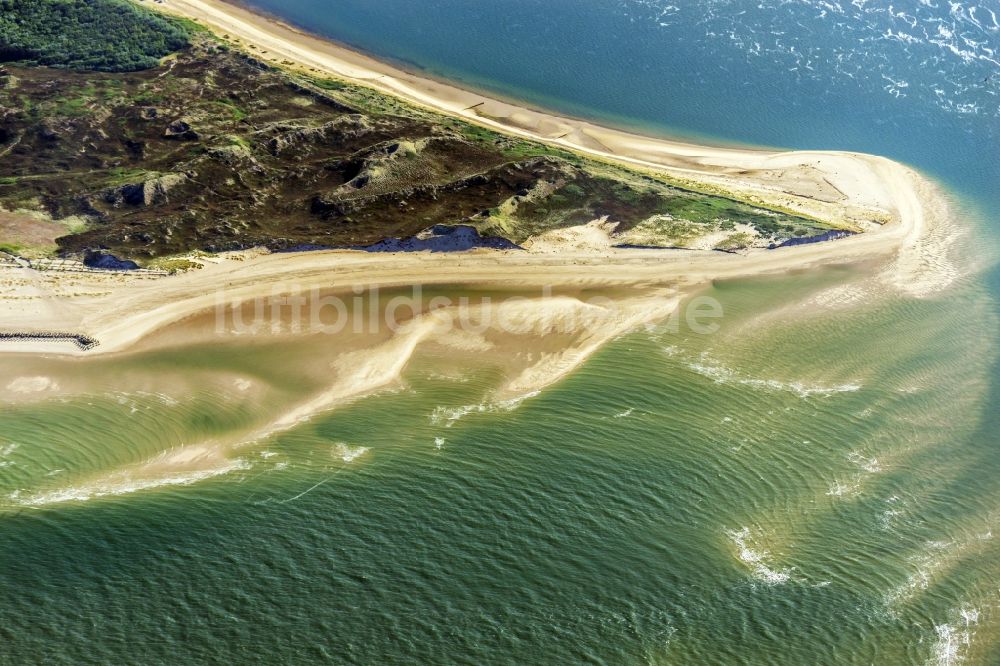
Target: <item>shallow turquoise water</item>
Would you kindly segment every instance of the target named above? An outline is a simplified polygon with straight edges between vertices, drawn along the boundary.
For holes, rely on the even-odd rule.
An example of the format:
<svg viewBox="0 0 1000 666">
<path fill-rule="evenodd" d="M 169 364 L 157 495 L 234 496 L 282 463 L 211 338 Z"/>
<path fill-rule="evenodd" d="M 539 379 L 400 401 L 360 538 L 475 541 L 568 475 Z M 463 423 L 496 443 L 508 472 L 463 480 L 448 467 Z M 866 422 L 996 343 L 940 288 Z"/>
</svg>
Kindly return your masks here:
<svg viewBox="0 0 1000 666">
<path fill-rule="evenodd" d="M 921 663 L 943 652 L 942 631 L 982 664 L 994 653 L 996 546 L 991 534 L 1000 487 L 988 427 L 988 371 L 995 353 L 974 337 L 994 317 L 973 293 L 956 302 L 880 303 L 844 315 L 790 316 L 785 306 L 866 274 L 862 270 L 832 269 L 799 277 L 718 284 L 709 291 L 727 308 L 722 330 L 708 337 L 662 327 L 620 338 L 563 383 L 511 409 L 479 407 L 496 381 L 494 371 L 476 364 L 441 375 L 441 358 L 424 354 L 408 369 L 406 388 L 372 397 L 237 452 L 239 467 L 209 480 L 118 495 L 32 506 L 37 493 L 81 485 L 92 473 L 143 460 L 165 448 L 245 426 L 254 419 L 234 390 L 177 388 L 173 376 L 244 376 L 269 387 L 271 399 L 291 403 L 309 388 L 291 380 L 303 363 L 322 360 L 321 347 L 258 346 L 151 351 L 126 359 L 88 362 L 93 395 L 20 405 L 4 414 L 4 451 L 2 581 L 2 653 L 7 662 L 333 661 L 703 663 Z M 134 368 L 157 374 L 165 395 L 125 387 Z M 60 377 L 58 364 L 33 369 Z M 946 317 L 961 335 L 938 323 Z"/>
<path fill-rule="evenodd" d="M 200 481 L 83 500 L 53 501 L 57 494 L 176 446 L 247 430 L 321 389 L 329 340 L 202 343 L 80 362 L 0 358 L 2 376 L 45 375 L 68 388 L 85 377 L 87 392 L 2 405 L 0 429 L 0 663 L 397 663 L 897 664 L 998 662 L 998 543 L 993 534 L 1000 507 L 996 273 L 990 269 L 998 195 L 996 97 L 974 88 L 985 61 L 952 60 L 943 46 L 874 39 L 890 27 L 847 13 L 835 19 L 848 27 L 822 32 L 821 6 L 786 6 L 781 35 L 760 40 L 760 61 L 733 46 L 746 28 L 761 34 L 781 16 L 765 2 L 757 15 L 738 20 L 731 2 L 699 3 L 702 19 L 652 2 L 431 4 L 296 1 L 280 5 L 287 16 L 379 53 L 577 113 L 746 142 L 869 150 L 913 162 L 949 185 L 956 218 L 974 231 L 953 250 L 964 271 L 948 290 L 918 299 L 878 284 L 878 264 L 711 285 L 725 312 L 720 332 L 708 336 L 662 326 L 620 337 L 565 381 L 513 407 L 489 404 L 498 368 L 423 352 L 405 372 L 405 384 L 235 451 L 229 471 Z M 789 45 L 843 48 L 864 36 L 871 71 L 909 82 L 901 98 L 879 85 L 858 85 L 813 61 L 819 79 L 781 78 L 779 90 L 754 87 L 786 63 Z M 995 46 L 998 34 L 987 29 L 980 37 L 946 5 L 938 10 L 953 33 Z M 655 56 L 660 60 L 628 78 L 613 73 Z M 956 112 L 933 89 L 983 111 Z M 235 380 L 249 381 L 263 393 L 248 399 Z M 728 20 L 737 38 L 710 37 Z M 895 8 L 912 16 L 932 10 L 916 4 Z M 701 39 L 713 46 L 679 61 Z"/>
</svg>

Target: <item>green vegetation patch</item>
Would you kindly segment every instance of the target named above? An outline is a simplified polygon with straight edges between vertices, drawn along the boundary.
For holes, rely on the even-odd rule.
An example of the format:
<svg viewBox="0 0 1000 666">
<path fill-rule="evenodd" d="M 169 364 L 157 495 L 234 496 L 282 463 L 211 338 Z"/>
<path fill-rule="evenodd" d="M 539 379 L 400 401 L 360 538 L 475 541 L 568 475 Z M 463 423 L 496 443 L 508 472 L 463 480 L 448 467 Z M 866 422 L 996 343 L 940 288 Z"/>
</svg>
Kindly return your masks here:
<svg viewBox="0 0 1000 666">
<path fill-rule="evenodd" d="M 148 262 L 145 267 L 150 269 L 167 271 L 171 274 L 193 270 L 197 270 L 202 268 L 202 264 L 185 258 L 165 257 L 158 258 Z"/>
<path fill-rule="evenodd" d="M 188 32 L 183 25 L 124 0 L 0 0 L 0 62 L 113 72 L 136 71 L 157 66 L 159 59 L 189 45 Z"/>
<path fill-rule="evenodd" d="M 230 114 L 233 121 L 238 122 L 244 120 L 248 115 L 247 111 L 242 108 L 232 101 L 227 99 L 222 100 L 214 100 L 210 103 L 218 109 L 220 108 Z"/>
<path fill-rule="evenodd" d="M 0 240 L 38 254 L 80 256 L 98 247 L 145 264 L 173 272 L 195 268 L 187 257 L 193 249 L 214 252 L 260 246 L 283 250 L 308 245 L 360 247 L 388 238 L 408 238 L 438 224 L 471 224 L 487 235 L 500 235 L 517 244 L 547 231 L 603 219 L 617 243 L 663 246 L 699 246 L 733 250 L 814 234 L 822 223 L 652 173 L 645 173 L 437 113 L 352 82 L 285 72 L 193 31 L 190 46 L 165 59 L 154 69 L 129 73 L 57 71 L 35 67 L 7 66 L 7 85 L 0 86 L 0 106 L 9 110 L 0 129 L 0 208 L 17 212 L 0 231 Z M 122 7 L 121 0 L 36 0 L 47 8 Z M 25 0 L 0 0 L 2 8 Z M 22 22 L 4 14 L 5 24 Z"/>
<path fill-rule="evenodd" d="M 313 78 L 311 80 L 313 84 L 322 89 L 327 90 L 332 90 L 334 91 L 346 89 L 348 86 L 345 82 L 329 78 Z"/>
</svg>

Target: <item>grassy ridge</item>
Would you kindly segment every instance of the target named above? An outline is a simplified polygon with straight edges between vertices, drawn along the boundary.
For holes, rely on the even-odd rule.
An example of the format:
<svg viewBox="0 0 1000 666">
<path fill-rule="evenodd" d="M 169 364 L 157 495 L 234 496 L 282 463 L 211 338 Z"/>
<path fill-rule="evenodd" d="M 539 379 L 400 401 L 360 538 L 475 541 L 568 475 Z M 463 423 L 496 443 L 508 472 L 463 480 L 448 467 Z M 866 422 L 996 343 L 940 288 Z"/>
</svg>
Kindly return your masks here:
<svg viewBox="0 0 1000 666">
<path fill-rule="evenodd" d="M 11 213 L 0 240 L 23 250 L 77 256 L 99 248 L 148 263 L 196 250 L 217 251 L 258 246 L 281 249 L 318 245 L 340 247 L 364 246 L 389 238 L 408 238 L 438 224 L 469 224 L 484 234 L 520 243 L 550 230 L 604 219 L 620 243 L 682 248 L 706 238 L 708 245 L 725 250 L 767 246 L 828 231 L 826 224 L 636 170 L 490 129 L 413 105 L 362 85 L 275 68 L 191 22 L 162 16 L 123 0 L 0 0 L 0 61 L 46 64 L 87 71 L 62 71 L 12 65 L 0 74 L 0 156 L 0 209 Z M 165 64 L 157 58 L 186 45 Z M 186 268 L 184 263 L 163 265 L 168 271 Z M 52 220 L 74 221 L 62 229 Z"/>
<path fill-rule="evenodd" d="M 188 32 L 182 25 L 125 0 L 0 0 L 0 62 L 114 72 L 134 71 L 155 67 L 163 56 L 189 45 Z"/>
</svg>

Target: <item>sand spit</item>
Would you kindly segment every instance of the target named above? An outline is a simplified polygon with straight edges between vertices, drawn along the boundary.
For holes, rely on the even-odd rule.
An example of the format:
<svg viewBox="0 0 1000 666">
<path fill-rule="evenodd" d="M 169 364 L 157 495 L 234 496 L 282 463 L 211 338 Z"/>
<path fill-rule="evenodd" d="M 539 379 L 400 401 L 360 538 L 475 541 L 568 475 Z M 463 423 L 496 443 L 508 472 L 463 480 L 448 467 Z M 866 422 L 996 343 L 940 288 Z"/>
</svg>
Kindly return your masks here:
<svg viewBox="0 0 1000 666">
<path fill-rule="evenodd" d="M 617 287 L 643 285 L 695 286 L 713 280 L 782 272 L 814 265 L 852 262 L 881 256 L 891 260 L 878 279 L 901 291 L 918 297 L 933 294 L 954 280 L 957 272 L 947 255 L 947 243 L 954 237 L 938 189 L 910 169 L 881 158 L 865 158 L 864 163 L 877 168 L 877 182 L 885 189 L 894 220 L 873 231 L 836 241 L 735 255 L 709 251 L 683 251 L 601 248 L 595 242 L 584 248 L 571 238 L 560 252 L 558 239 L 548 238 L 538 252 L 481 250 L 451 254 L 326 251 L 291 254 L 236 253 L 206 264 L 203 270 L 153 280 L 117 275 L 88 274 L 65 279 L 48 277 L 43 281 L 26 268 L 0 270 L 0 328 L 14 327 L 18 332 L 61 331 L 95 340 L 101 345 L 85 351 L 68 344 L 24 337 L 0 341 L 0 352 L 49 353 L 90 356 L 123 351 L 161 327 L 223 304 L 248 300 L 281 291 L 350 288 L 356 285 L 385 288 L 414 285 L 459 284 L 510 287 Z"/>
<path fill-rule="evenodd" d="M 64 492 L 59 491 L 31 502 L 61 501 L 187 482 L 238 469 L 242 464 L 232 458 L 237 449 L 295 427 L 313 416 L 396 383 L 414 355 L 425 348 L 445 348 L 456 354 L 502 357 L 512 349 L 531 349 L 505 368 L 505 380 L 491 399 L 502 402 L 521 399 L 565 377 L 608 341 L 643 324 L 669 317 L 684 293 L 710 281 L 797 270 L 810 266 L 885 258 L 884 266 L 874 279 L 896 292 L 919 298 L 937 293 L 959 277 L 947 251 L 958 235 L 939 189 L 909 168 L 882 157 L 842 152 L 783 152 L 712 147 L 642 137 L 520 107 L 409 74 L 239 8 L 211 0 L 172 0 L 170 8 L 269 52 L 274 58 L 357 81 L 422 105 L 492 127 L 633 167 L 660 171 L 693 184 L 842 223 L 866 231 L 837 241 L 735 254 L 698 250 L 673 251 L 614 248 L 602 221 L 541 236 L 524 251 L 476 250 L 453 254 L 323 251 L 289 254 L 242 252 L 208 258 L 202 270 L 156 279 L 119 273 L 46 274 L 18 265 L 0 266 L 0 330 L 16 331 L 18 336 L 0 340 L 0 352 L 90 357 L 125 352 L 160 329 L 213 309 L 272 295 L 365 288 L 448 285 L 563 293 L 495 304 L 490 314 L 509 323 L 503 328 L 454 326 L 458 312 L 448 308 L 424 311 L 389 336 L 381 335 L 348 350 L 332 363 L 328 387 L 273 421 L 229 441 L 191 443 Z M 572 290 L 605 290 L 614 296 L 597 305 L 564 295 Z M 100 344 L 86 351 L 69 342 L 29 336 L 54 331 Z"/>
<path fill-rule="evenodd" d="M 487 399 L 491 403 L 512 405 L 565 377 L 611 339 L 641 324 L 664 318 L 676 310 L 679 300 L 674 290 L 663 288 L 642 288 L 633 296 L 588 299 L 559 295 L 481 301 L 473 305 L 429 308 L 412 317 L 387 337 L 384 331 L 355 340 L 328 362 L 329 386 L 260 427 L 221 438 L 186 444 L 64 488 L 16 498 L 17 503 L 30 506 L 87 499 L 197 481 L 245 467 L 237 456 L 244 448 L 256 446 L 321 414 L 399 383 L 404 370 L 416 354 L 424 350 L 477 363 L 492 363 L 502 367 L 506 379 Z M 355 458 L 347 453 L 337 454 L 348 463 Z"/>
<path fill-rule="evenodd" d="M 120 274 L 45 275 L 20 266 L 0 268 L 0 330 L 68 332 L 98 341 L 100 346 L 85 352 L 57 342 L 26 339 L 0 341 L 0 352 L 37 352 L 92 355 L 123 351 L 156 329 L 223 302 L 251 298 L 281 287 L 393 286 L 454 283 L 509 286 L 579 286 L 657 284 L 694 285 L 708 280 L 778 272 L 824 263 L 848 262 L 879 256 L 893 258 L 879 279 L 915 297 L 933 294 L 958 277 L 946 251 L 955 236 L 944 201 L 934 185 L 906 167 L 887 159 L 858 153 L 813 151 L 791 152 L 714 147 L 643 137 L 525 108 L 410 74 L 238 7 L 213 0 L 172 0 L 167 10 L 184 14 L 244 44 L 253 43 L 271 58 L 358 82 L 441 112 L 604 159 L 669 174 L 697 185 L 738 194 L 744 198 L 864 228 L 866 232 L 836 241 L 771 250 L 755 250 L 739 256 L 696 250 L 679 252 L 613 248 L 600 222 L 540 237 L 529 251 L 474 251 L 444 256 L 420 253 L 376 254 L 339 251 L 268 255 L 246 251 L 208 263 L 203 271 L 151 280 Z"/>
</svg>

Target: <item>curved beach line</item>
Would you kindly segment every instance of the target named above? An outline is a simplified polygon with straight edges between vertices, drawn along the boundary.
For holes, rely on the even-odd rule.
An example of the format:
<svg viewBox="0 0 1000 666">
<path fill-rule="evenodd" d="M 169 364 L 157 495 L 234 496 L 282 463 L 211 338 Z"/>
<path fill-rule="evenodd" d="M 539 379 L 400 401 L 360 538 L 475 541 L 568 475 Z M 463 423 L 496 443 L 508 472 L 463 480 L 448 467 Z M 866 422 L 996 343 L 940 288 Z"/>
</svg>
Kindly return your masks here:
<svg viewBox="0 0 1000 666">
<path fill-rule="evenodd" d="M 912 171 L 890 161 L 872 158 L 889 186 L 897 213 L 896 220 L 875 230 L 833 242 L 751 252 L 741 255 L 704 251 L 673 252 L 658 250 L 615 249 L 550 253 L 479 251 L 457 254 L 401 253 L 374 254 L 340 249 L 296 254 L 272 254 L 206 265 L 202 270 L 151 281 L 102 282 L 102 276 L 91 277 L 96 293 L 92 296 L 81 290 L 61 296 L 53 292 L 49 300 L 60 299 L 64 307 L 32 312 L 31 325 L 42 331 L 69 330 L 101 343 L 97 348 L 53 350 L 44 340 L 26 336 L 2 342 L 0 352 L 38 353 L 58 351 L 66 355 L 96 355 L 123 351 L 162 327 L 217 306 L 266 296 L 280 289 L 285 293 L 315 289 L 345 289 L 355 285 L 384 288 L 415 285 L 454 284 L 524 287 L 579 287 L 645 285 L 694 286 L 714 280 L 783 272 L 818 264 L 847 263 L 878 256 L 897 255 L 894 262 L 881 277 L 905 291 L 918 285 L 921 296 L 943 286 L 945 280 L 936 280 L 919 243 L 926 233 L 925 200 L 934 196 L 934 187 Z M 30 328 L 23 320 L 24 304 L 15 298 L 0 300 L 0 320 L 18 322 L 21 332 Z M 933 256 L 938 265 L 947 265 L 945 258 Z"/>
<path fill-rule="evenodd" d="M 0 298 L 0 319 L 20 331 L 74 331 L 101 344 L 92 350 L 60 349 L 67 357 L 124 352 L 161 328 L 217 307 L 270 295 L 319 289 L 344 291 L 355 285 L 384 288 L 418 285 L 456 285 L 529 288 L 634 287 L 631 298 L 617 297 L 612 319 L 560 353 L 550 354 L 509 379 L 497 396 L 514 397 L 532 393 L 566 376 L 609 340 L 642 323 L 669 315 L 682 292 L 710 281 L 784 272 L 809 266 L 893 257 L 878 278 L 915 297 L 935 292 L 955 277 L 941 239 L 952 233 L 942 197 L 934 185 L 909 168 L 884 158 L 856 153 L 813 151 L 786 152 L 712 147 L 644 137 L 520 107 L 409 74 L 236 7 L 211 0 L 171 0 L 171 10 L 202 20 L 215 30 L 244 38 L 283 59 L 361 82 L 417 104 L 501 130 L 634 167 L 654 170 L 763 203 L 846 223 L 878 219 L 866 232 L 830 242 L 735 254 L 696 250 L 680 252 L 615 248 L 597 239 L 587 247 L 557 241 L 536 252 L 479 250 L 459 254 L 373 253 L 339 250 L 294 254 L 238 253 L 213 259 L 201 270 L 150 281 L 126 276 L 76 275 L 71 289 L 56 279 L 35 281 L 29 268 L 4 269 L 6 274 L 28 285 L 12 292 L 40 300 L 49 307 L 27 307 L 20 298 Z M 212 470 L 229 470 L 234 449 L 291 428 L 310 417 L 395 382 L 420 343 L 436 336 L 435 318 L 422 317 L 384 345 L 354 352 L 343 360 L 353 371 L 282 417 L 233 442 L 204 442 L 181 447 L 70 491 L 39 498 L 52 501 L 143 489 L 162 483 L 186 482 Z M 2 342 L 0 353 L 53 353 L 52 340 L 25 337 Z M 538 299 L 530 305 L 530 318 L 541 319 L 559 315 L 558 297 Z"/>
<path fill-rule="evenodd" d="M 880 208 L 883 199 L 877 178 L 872 178 L 865 162 L 876 158 L 858 153 L 827 151 L 776 152 L 772 150 L 709 146 L 674 140 L 647 137 L 523 106 L 422 76 L 398 68 L 240 6 L 217 0 L 174 0 L 159 8 L 197 21 L 225 39 L 256 47 L 253 57 L 308 74 L 323 73 L 397 97 L 412 104 L 497 130 L 634 168 L 654 170 L 689 183 L 718 189 L 751 202 L 756 199 L 820 218 L 847 221 Z"/>
<path fill-rule="evenodd" d="M 16 283 L 9 291 L 49 302 L 49 308 L 27 307 L 24 298 L 0 298 L 0 318 L 22 331 L 71 330 L 101 343 L 93 350 L 54 349 L 37 339 L 3 341 L 0 352 L 85 354 L 89 356 L 123 351 L 159 328 L 222 303 L 265 296 L 275 289 L 341 288 L 358 284 L 381 287 L 460 283 L 472 285 L 533 286 L 699 285 L 711 280 L 781 272 L 817 264 L 846 263 L 879 256 L 895 258 L 878 279 L 916 297 L 934 293 L 955 279 L 957 272 L 946 256 L 948 240 L 954 236 L 944 200 L 935 186 L 910 168 L 885 158 L 857 153 L 825 151 L 775 151 L 703 146 L 636 135 L 520 107 L 404 72 L 238 7 L 213 0 L 172 0 L 170 10 L 199 20 L 216 31 L 251 41 L 277 58 L 355 80 L 420 105 L 512 133 L 634 167 L 653 169 L 733 192 L 759 202 L 846 223 L 880 218 L 868 231 L 834 241 L 768 250 L 752 250 L 742 255 L 695 250 L 681 252 L 603 247 L 548 246 L 540 252 L 476 251 L 459 254 L 392 253 L 376 254 L 342 250 L 297 254 L 239 255 L 240 262 L 220 259 L 195 272 L 146 281 L 118 275 L 114 281 L 100 275 L 74 276 L 77 284 L 87 283 L 92 289 L 59 290 L 59 281 L 31 281 L 31 292 L 20 293 Z M 4 273 L 28 283 L 31 270 L 13 267 Z"/>
</svg>

